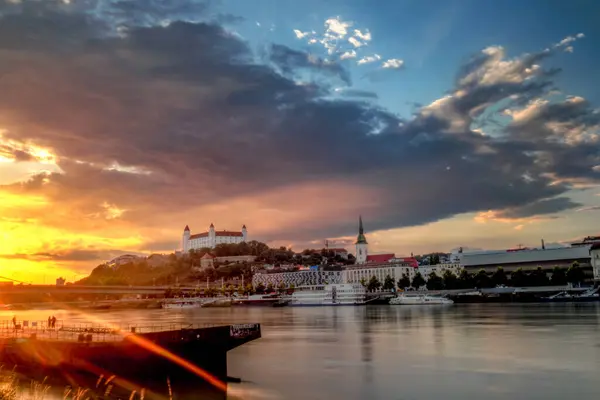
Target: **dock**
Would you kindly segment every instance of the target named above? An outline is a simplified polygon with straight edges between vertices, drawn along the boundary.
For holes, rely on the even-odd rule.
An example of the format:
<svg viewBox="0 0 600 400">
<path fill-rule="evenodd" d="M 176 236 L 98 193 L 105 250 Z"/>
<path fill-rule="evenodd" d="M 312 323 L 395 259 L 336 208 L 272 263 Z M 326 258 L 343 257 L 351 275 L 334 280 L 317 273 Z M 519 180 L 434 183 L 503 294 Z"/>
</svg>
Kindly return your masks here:
<svg viewBox="0 0 600 400">
<path fill-rule="evenodd" d="M 113 376 L 143 388 L 160 381 L 163 386 L 167 378 L 174 384 L 188 381 L 201 382 L 222 391 L 226 391 L 227 371 L 227 351 L 261 337 L 260 324 L 216 325 L 199 324 L 129 325 L 122 326 L 83 324 L 69 324 L 58 320 L 53 328 L 47 321 L 1 321 L 0 326 L 0 363 L 7 369 L 14 369 L 25 376 L 34 378 L 62 377 L 68 380 L 94 381 L 101 376 Z"/>
</svg>

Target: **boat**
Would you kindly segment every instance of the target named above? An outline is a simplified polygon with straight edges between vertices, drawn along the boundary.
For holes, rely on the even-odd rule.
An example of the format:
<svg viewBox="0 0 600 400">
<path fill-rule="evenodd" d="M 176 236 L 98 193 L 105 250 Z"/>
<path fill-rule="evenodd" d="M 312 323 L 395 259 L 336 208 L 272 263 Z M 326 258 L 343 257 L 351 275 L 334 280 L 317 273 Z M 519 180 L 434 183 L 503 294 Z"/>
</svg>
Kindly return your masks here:
<svg viewBox="0 0 600 400">
<path fill-rule="evenodd" d="M 171 377 L 171 383 L 193 382 L 197 384 L 207 384 L 210 388 L 215 385 L 214 377 L 223 382 L 227 380 L 227 351 L 261 337 L 260 324 L 225 325 L 171 324 L 163 326 L 132 326 L 122 327 L 95 325 L 64 325 L 59 321 L 54 328 L 48 328 L 46 322 L 22 321 L 0 322 L 0 363 L 6 369 L 33 379 L 50 378 L 56 380 L 62 379 L 77 383 L 95 381 L 100 377 L 111 378 L 117 386 L 119 381 L 133 383 L 147 388 L 155 383 L 164 386 L 166 377 Z"/>
<path fill-rule="evenodd" d="M 322 285 L 315 285 L 301 286 L 295 289 L 289 304 L 291 306 L 329 306 L 352 305 L 362 305 L 366 304 L 366 290 L 362 284 L 326 284 Z"/>
<path fill-rule="evenodd" d="M 235 299 L 233 304 L 236 305 L 259 306 L 271 306 L 279 302 L 281 298 L 280 294 L 274 293 L 269 294 L 260 294 L 250 295 L 246 297 L 239 297 Z"/>
<path fill-rule="evenodd" d="M 572 294 L 566 291 L 562 291 L 551 296 L 541 298 L 545 302 L 596 302 L 600 300 L 599 288 L 592 288 L 579 295 L 575 294 Z"/>
<path fill-rule="evenodd" d="M 390 305 L 447 305 L 452 304 L 455 302 L 447 298 L 440 296 L 435 296 L 423 294 L 411 295 L 402 294 L 398 296 L 393 298 L 389 302 Z"/>
<path fill-rule="evenodd" d="M 162 308 L 167 309 L 181 309 L 198 308 L 200 307 L 210 299 L 202 298 L 177 298 L 179 299 L 165 300 L 162 304 Z"/>
</svg>

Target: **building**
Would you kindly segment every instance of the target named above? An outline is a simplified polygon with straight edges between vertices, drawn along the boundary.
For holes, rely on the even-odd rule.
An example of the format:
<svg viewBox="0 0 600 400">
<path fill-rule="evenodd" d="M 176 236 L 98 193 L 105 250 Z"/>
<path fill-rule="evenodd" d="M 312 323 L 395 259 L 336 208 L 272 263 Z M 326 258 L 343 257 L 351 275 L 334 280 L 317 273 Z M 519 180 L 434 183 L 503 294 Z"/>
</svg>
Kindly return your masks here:
<svg viewBox="0 0 600 400">
<path fill-rule="evenodd" d="M 362 217 L 359 217 L 359 233 L 357 237 L 357 240 L 355 244 L 356 248 L 356 264 L 363 264 L 367 262 L 368 252 L 368 244 L 365 237 L 363 228 Z"/>
<path fill-rule="evenodd" d="M 206 253 L 201 257 L 200 262 L 201 269 L 214 268 L 214 261 L 215 257 L 212 255 L 208 253 Z"/>
<path fill-rule="evenodd" d="M 463 269 L 463 266 L 459 263 L 441 263 L 434 265 L 424 265 L 418 266 L 417 270 L 420 272 L 424 279 L 427 280 L 430 273 L 435 272 L 437 276 L 442 277 L 445 272 L 448 271 L 452 272 L 454 275 L 458 277 Z"/>
<path fill-rule="evenodd" d="M 481 269 L 491 272 L 495 271 L 499 265 L 509 272 L 519 268 L 528 269 L 533 269 L 539 267 L 546 269 L 551 269 L 557 266 L 565 268 L 568 267 L 575 261 L 579 263 L 581 267 L 590 267 L 590 245 L 582 245 L 578 246 L 546 249 L 527 249 L 529 248 L 467 253 L 462 253 L 460 257 L 460 263 L 463 267 L 471 272 L 475 272 Z"/>
<path fill-rule="evenodd" d="M 328 248 L 326 249 L 330 252 L 333 252 L 334 256 L 339 256 L 344 259 L 347 260 L 349 254 L 347 250 L 343 248 Z"/>
<path fill-rule="evenodd" d="M 396 258 L 394 253 L 386 253 L 384 254 L 377 254 L 367 255 L 366 262 L 367 264 L 371 264 L 375 263 L 377 264 L 390 262 Z"/>
<path fill-rule="evenodd" d="M 599 282 L 600 282 L 600 242 L 592 245 L 589 250 L 590 254 L 590 262 L 592 266 L 593 272 L 594 281 Z"/>
<path fill-rule="evenodd" d="M 60 277 L 56 279 L 56 286 L 64 286 L 66 282 L 66 280 L 64 278 Z"/>
<path fill-rule="evenodd" d="M 345 283 L 342 271 L 304 270 L 302 271 L 271 273 L 255 273 L 252 279 L 252 283 L 255 289 L 260 284 L 266 287 L 270 285 L 277 288 L 283 285 L 287 288 L 292 287 L 297 287 L 309 285 L 313 285 L 336 284 Z"/>
<path fill-rule="evenodd" d="M 211 223 L 208 231 L 196 234 L 191 234 L 189 226 L 186 225 L 182 237 L 182 251 L 186 253 L 193 249 L 214 248 L 220 244 L 235 244 L 245 242 L 247 241 L 247 229 L 244 224 L 241 231 L 228 231 L 224 230 L 220 231 L 215 230 L 215 226 Z"/>
<path fill-rule="evenodd" d="M 362 281 L 368 282 L 374 275 L 382 285 L 388 275 L 394 280 L 396 286 L 398 281 L 402 278 L 403 275 L 407 275 L 410 280 L 412 280 L 415 274 L 415 268 L 406 263 L 383 263 L 383 264 L 367 266 L 351 266 L 346 268 L 343 272 L 344 283 L 358 283 Z"/>
</svg>

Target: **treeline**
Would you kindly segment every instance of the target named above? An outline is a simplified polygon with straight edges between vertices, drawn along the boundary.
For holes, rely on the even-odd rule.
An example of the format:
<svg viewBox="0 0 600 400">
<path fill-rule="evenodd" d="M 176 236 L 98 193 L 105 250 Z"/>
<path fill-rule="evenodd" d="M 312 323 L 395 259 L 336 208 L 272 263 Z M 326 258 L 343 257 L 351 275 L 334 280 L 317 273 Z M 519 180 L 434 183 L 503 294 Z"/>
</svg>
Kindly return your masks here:
<svg viewBox="0 0 600 400">
<path fill-rule="evenodd" d="M 540 267 L 530 270 L 524 270 L 520 268 L 507 274 L 501 266 L 491 274 L 482 269 L 476 273 L 472 274 L 463 269 L 458 276 L 450 271 L 445 271 L 442 276 L 438 276 L 435 272 L 431 272 L 425 279 L 419 271 L 411 280 L 405 273 L 396 283 L 388 274 L 382 283 L 374 276 L 367 280 L 361 280 L 361 284 L 366 287 L 368 291 L 375 291 L 380 289 L 388 291 L 396 286 L 402 290 L 410 288 L 418 289 L 425 286 L 428 290 L 490 288 L 502 285 L 517 287 L 534 286 L 563 285 L 570 283 L 574 285 L 580 284 L 586 280 L 585 272 L 575 261 L 568 269 L 556 267 L 551 271 L 550 275 Z"/>
</svg>

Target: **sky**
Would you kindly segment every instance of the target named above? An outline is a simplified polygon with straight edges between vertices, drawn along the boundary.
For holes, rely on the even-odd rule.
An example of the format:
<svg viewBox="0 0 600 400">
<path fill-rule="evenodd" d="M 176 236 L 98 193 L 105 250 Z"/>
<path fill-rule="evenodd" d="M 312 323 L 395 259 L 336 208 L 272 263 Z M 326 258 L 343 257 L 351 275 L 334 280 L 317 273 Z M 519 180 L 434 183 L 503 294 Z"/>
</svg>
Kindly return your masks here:
<svg viewBox="0 0 600 400">
<path fill-rule="evenodd" d="M 61 274 L 71 280 L 85 276 L 93 267 L 120 254 L 168 253 L 179 248 L 184 226 L 201 233 L 213 222 L 217 229 L 237 230 L 246 224 L 249 238 L 300 250 L 329 244 L 352 249 L 361 214 L 371 252 L 392 251 L 399 255 L 466 248 L 493 249 L 549 243 L 560 244 L 600 233 L 600 67 L 599 1 L 523 1 L 338 0 L 223 0 L 219 1 L 153 0 L 0 0 L 0 276 L 34 283 L 51 282 Z"/>
</svg>

